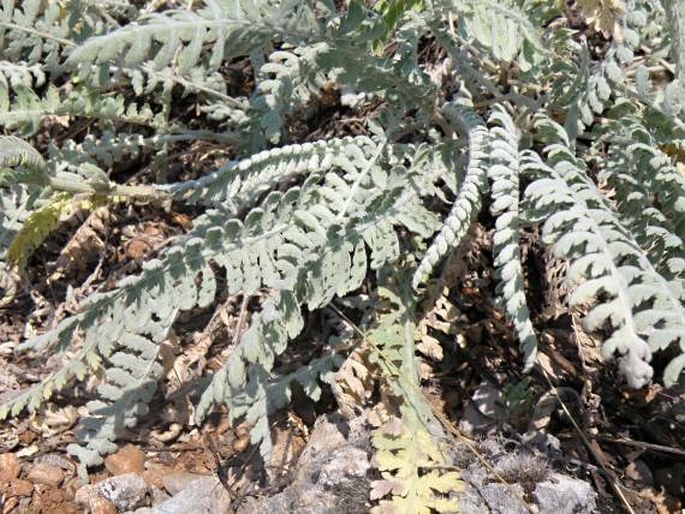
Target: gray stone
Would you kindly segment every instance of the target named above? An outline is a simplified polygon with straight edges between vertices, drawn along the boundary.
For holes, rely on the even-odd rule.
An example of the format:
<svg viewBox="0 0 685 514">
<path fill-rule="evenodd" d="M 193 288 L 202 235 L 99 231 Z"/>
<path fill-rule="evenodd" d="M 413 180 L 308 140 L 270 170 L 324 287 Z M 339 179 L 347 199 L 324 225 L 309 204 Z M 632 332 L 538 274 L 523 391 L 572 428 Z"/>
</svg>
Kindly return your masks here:
<svg viewBox="0 0 685 514">
<path fill-rule="evenodd" d="M 468 437 L 491 435 L 505 418 L 505 414 L 502 404 L 502 394 L 500 390 L 487 382 L 482 382 L 474 392 L 472 398 L 466 405 L 461 419 L 459 423 L 459 430 Z"/>
<path fill-rule="evenodd" d="M 547 481 L 538 484 L 533 492 L 540 509 L 540 514 L 590 514 L 597 511 L 596 502 L 597 495 L 591 486 L 586 482 L 557 473 L 553 473 Z"/>
<path fill-rule="evenodd" d="M 465 514 L 497 513 L 502 514 L 523 514 L 534 512 L 541 514 L 587 514 L 597 511 L 596 502 L 597 496 L 589 483 L 555 472 L 544 458 L 519 448 L 512 451 L 506 451 L 494 437 L 479 443 L 478 450 L 491 466 L 486 466 L 478 458 L 460 459 L 466 468 L 461 475 L 466 485 L 464 493 L 460 499 L 460 513 Z"/>
<path fill-rule="evenodd" d="M 371 467 L 366 452 L 358 448 L 346 446 L 332 452 L 328 454 L 327 458 L 321 465 L 317 481 L 325 488 L 329 489 L 337 487 L 355 478 L 364 478 Z"/>
<path fill-rule="evenodd" d="M 140 476 L 135 473 L 128 473 L 109 478 L 94 485 L 96 493 L 110 501 L 116 508 L 118 512 L 124 511 L 133 510 L 150 505 L 150 493 L 149 486 Z"/>
<path fill-rule="evenodd" d="M 512 514 L 526 514 L 530 512 L 526 505 L 522 503 L 523 491 L 521 487 L 517 484 L 504 484 L 500 482 L 493 482 L 483 486 L 480 492 L 486 505 L 491 513 Z"/>
<path fill-rule="evenodd" d="M 293 498 L 290 512 L 295 512 L 305 514 L 342 514 L 342 512 L 363 512 L 362 510 L 350 511 L 345 511 L 340 508 L 340 503 L 337 497 L 334 493 L 326 491 L 319 487 L 302 487 Z"/>
<path fill-rule="evenodd" d="M 164 488 L 172 497 L 188 487 L 193 482 L 207 476 L 188 472 L 176 472 L 162 477 L 162 481 L 164 485 Z"/>
<path fill-rule="evenodd" d="M 154 486 L 150 486 L 151 492 L 151 500 L 152 506 L 158 505 L 166 501 L 171 497 L 166 491 Z"/>
<path fill-rule="evenodd" d="M 288 514 L 295 512 L 299 514 L 334 514 L 368 512 L 367 500 L 370 484 L 367 475 L 371 467 L 366 450 L 370 444 L 364 418 L 358 418 L 350 422 L 338 414 L 320 417 L 315 424 L 308 443 L 297 464 L 295 478 L 292 484 L 276 495 L 262 499 L 251 499 L 239 508 L 238 513 L 243 514 L 253 513 Z"/>
<path fill-rule="evenodd" d="M 189 483 L 185 489 L 152 509 L 152 514 L 227 514 L 232 512 L 230 495 L 216 476 L 205 476 Z"/>
<path fill-rule="evenodd" d="M 52 453 L 39 456 L 34 461 L 35 464 L 42 463 L 47 464 L 58 467 L 65 471 L 70 472 L 74 471 L 75 465 L 67 458 L 58 454 Z"/>
<path fill-rule="evenodd" d="M 529 507 L 522 504 L 520 499 L 523 495 L 523 490 L 519 484 L 504 484 L 492 478 L 492 472 L 483 466 L 479 461 L 475 461 L 462 474 L 466 487 L 463 495 L 459 500 L 461 514 L 479 514 L 483 513 L 514 514 L 530 514 Z"/>
</svg>

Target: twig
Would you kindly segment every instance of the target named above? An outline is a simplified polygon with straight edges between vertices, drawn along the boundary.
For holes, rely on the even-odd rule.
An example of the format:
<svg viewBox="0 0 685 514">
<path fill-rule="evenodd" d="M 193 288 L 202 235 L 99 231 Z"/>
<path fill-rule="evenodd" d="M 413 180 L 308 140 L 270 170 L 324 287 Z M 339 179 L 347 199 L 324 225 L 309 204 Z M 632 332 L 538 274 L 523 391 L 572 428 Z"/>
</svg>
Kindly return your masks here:
<svg viewBox="0 0 685 514">
<path fill-rule="evenodd" d="M 566 404 L 556 392 L 556 388 L 553 384 L 546 370 L 540 366 L 542 373 L 550 388 L 550 392 L 556 396 L 564 412 L 569 419 L 585 445 L 597 463 L 610 479 L 611 486 L 623 504 L 627 512 L 631 514 L 636 514 L 626 497 L 621 489 L 622 486 L 618 478 L 613 471 L 608 468 L 605 464 L 602 456 L 588 438 L 573 416 Z"/>
<path fill-rule="evenodd" d="M 598 436 L 597 438 L 610 443 L 620 444 L 656 451 L 677 455 L 681 456 L 685 456 L 685 450 L 647 442 L 634 440 L 623 437 L 619 438 L 604 436 Z"/>
<path fill-rule="evenodd" d="M 249 296 L 243 292 L 243 297 L 240 310 L 238 320 L 234 332 L 233 337 L 233 341 L 236 342 L 241 335 L 241 331 L 245 316 L 248 300 L 249 302 Z"/>
</svg>

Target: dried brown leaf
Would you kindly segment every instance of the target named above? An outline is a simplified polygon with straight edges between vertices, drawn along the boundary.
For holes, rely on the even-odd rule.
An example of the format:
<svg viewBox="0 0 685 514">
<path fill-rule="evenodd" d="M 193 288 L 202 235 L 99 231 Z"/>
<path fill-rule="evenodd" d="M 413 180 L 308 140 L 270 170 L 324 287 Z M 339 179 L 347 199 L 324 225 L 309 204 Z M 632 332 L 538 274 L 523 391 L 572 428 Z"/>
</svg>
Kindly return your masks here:
<svg viewBox="0 0 685 514">
<path fill-rule="evenodd" d="M 399 494 L 406 489 L 406 488 L 402 482 L 395 480 L 378 480 L 372 482 L 369 496 L 370 500 L 374 501 L 389 495 L 391 494 Z"/>
<path fill-rule="evenodd" d="M 353 417 L 355 412 L 361 408 L 372 395 L 374 383 L 374 365 L 368 361 L 369 347 L 365 344 L 351 352 L 334 376 L 332 384 L 332 391 L 343 414 L 348 417 Z"/>
<path fill-rule="evenodd" d="M 617 41 L 621 43 L 623 39 L 620 20 L 626 11 L 626 5 L 620 0 L 579 0 L 578 4 L 585 16 L 588 24 L 592 25 L 595 29 L 613 37 Z"/>
</svg>

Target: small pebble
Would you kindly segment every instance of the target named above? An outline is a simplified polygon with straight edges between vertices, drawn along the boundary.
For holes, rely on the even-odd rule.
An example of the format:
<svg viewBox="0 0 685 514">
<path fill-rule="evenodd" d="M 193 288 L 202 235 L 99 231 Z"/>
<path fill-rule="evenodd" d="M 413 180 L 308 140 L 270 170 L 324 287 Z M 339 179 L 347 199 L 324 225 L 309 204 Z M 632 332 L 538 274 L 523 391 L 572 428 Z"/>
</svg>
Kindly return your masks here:
<svg viewBox="0 0 685 514">
<path fill-rule="evenodd" d="M 0 482 L 10 481 L 16 479 L 20 475 L 22 463 L 14 453 L 5 453 L 0 455 Z"/>
<path fill-rule="evenodd" d="M 650 486 L 654 484 L 654 480 L 653 475 L 648 465 L 643 461 L 639 460 L 635 460 L 626 467 L 626 476 L 638 483 Z"/>
<path fill-rule="evenodd" d="M 164 487 L 169 494 L 173 496 L 185 489 L 193 482 L 201 478 L 206 478 L 206 476 L 188 472 L 176 472 L 162 477 Z"/>
<path fill-rule="evenodd" d="M 109 478 L 96 484 L 85 485 L 78 490 L 75 496 L 76 502 L 86 506 L 91 505 L 95 497 L 101 497 L 110 501 L 118 512 L 123 512 L 150 505 L 149 487 L 141 477 L 134 473 L 129 473 Z"/>
<path fill-rule="evenodd" d="M 13 496 L 29 497 L 33 494 L 34 488 L 33 483 L 29 481 L 25 480 L 21 480 L 17 479 L 10 482 L 8 487 L 3 490 L 4 497 L 15 497 Z"/>
<path fill-rule="evenodd" d="M 29 472 L 27 478 L 34 483 L 52 486 L 59 486 L 63 481 L 65 477 L 64 471 L 58 467 L 43 463 L 37 463 Z"/>
<path fill-rule="evenodd" d="M 126 445 L 113 454 L 105 458 L 105 468 L 113 475 L 120 475 L 128 473 L 143 473 L 144 467 L 146 456 L 144 452 L 138 448 L 132 445 Z"/>
</svg>

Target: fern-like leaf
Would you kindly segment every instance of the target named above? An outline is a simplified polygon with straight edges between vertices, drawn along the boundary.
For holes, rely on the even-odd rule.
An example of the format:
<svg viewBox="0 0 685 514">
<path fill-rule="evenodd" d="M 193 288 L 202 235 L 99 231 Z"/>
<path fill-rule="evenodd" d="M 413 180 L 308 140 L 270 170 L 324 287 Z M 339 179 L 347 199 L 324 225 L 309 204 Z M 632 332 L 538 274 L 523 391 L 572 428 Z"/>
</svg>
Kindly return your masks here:
<svg viewBox="0 0 685 514">
<path fill-rule="evenodd" d="M 372 250 L 372 260 L 380 265 L 397 253 L 386 250 L 399 244 L 393 225 L 402 225 L 428 238 L 435 231 L 437 221 L 418 201 L 420 190 L 412 185 L 420 171 L 409 173 L 399 168 L 388 174 L 376 161 L 383 147 L 374 147 L 369 139 L 360 139 L 361 146 L 351 144 L 354 140 L 332 141 L 329 146 L 338 152 L 329 156 L 324 145 L 297 146 L 295 154 L 309 153 L 291 170 L 293 148 L 265 153 L 262 158 L 232 164 L 231 169 L 273 184 L 293 171 L 304 173 L 309 165 L 323 172 L 309 175 L 302 185 L 284 193 L 272 192 L 241 221 L 225 209 L 211 211 L 198 221 L 194 230 L 160 259 L 145 264 L 142 276 L 123 279 L 116 290 L 91 297 L 82 311 L 41 336 L 22 345 L 24 349 L 64 351 L 75 334 L 84 333 L 84 344 L 66 365 L 30 391 L 15 398 L 0 408 L 0 417 L 39 405 L 42 399 L 65 385 L 69 380 L 105 363 L 111 368 L 111 356 L 118 351 L 138 351 L 130 342 L 146 340 L 158 345 L 165 337 L 179 312 L 211 303 L 217 286 L 212 262 L 225 269 L 229 293 L 253 294 L 265 287 L 275 292 L 272 300 L 268 301 L 221 371 L 217 373 L 197 409 L 200 417 L 217 402 L 228 402 L 233 416 L 245 415 L 256 423 L 252 440 L 262 442 L 263 453 L 269 452 L 269 436 L 266 415 L 271 411 L 265 393 L 280 382 L 273 372 L 277 357 L 285 350 L 288 341 L 302 330 L 301 308 L 316 309 L 359 286 L 369 266 L 364 244 L 374 232 L 390 229 L 382 243 Z M 108 419 L 97 428 L 97 441 L 111 441 L 120 435 L 117 424 Z M 97 443 L 84 456 L 90 464 L 98 461 L 91 451 L 110 450 L 112 444 Z M 315 396 L 317 390 L 303 375 L 295 379 Z M 321 373 L 337 362 L 333 359 L 317 365 Z M 110 383 L 117 388 L 116 377 L 107 377 L 102 390 Z M 114 409 L 125 410 L 141 401 L 137 400 Z M 237 192 L 243 194 L 242 185 L 254 186 L 246 179 Z"/>
<path fill-rule="evenodd" d="M 372 483 L 371 500 L 379 500 L 379 505 L 370 511 L 377 513 L 401 513 L 410 512 L 421 513 L 458 511 L 458 503 L 454 497 L 450 498 L 445 495 L 458 493 L 463 487 L 459 472 L 441 469 L 447 466 L 447 460 L 432 435 L 412 412 L 405 412 L 401 418 L 391 418 L 383 427 L 376 430 L 371 437 L 375 449 L 374 464 L 381 474 L 381 479 Z"/>
<path fill-rule="evenodd" d="M 524 372 L 530 371 L 535 363 L 538 343 L 531 321 L 524 290 L 524 278 L 519 247 L 519 183 L 520 169 L 518 148 L 520 133 L 513 121 L 503 108 L 499 107 L 491 115 L 489 122 L 495 125 L 490 131 L 491 162 L 488 171 L 488 176 L 492 182 L 492 198 L 491 213 L 496 216 L 495 229 L 493 237 L 496 273 L 500 281 L 498 292 L 502 297 L 507 315 L 512 322 L 524 356 Z"/>
<path fill-rule="evenodd" d="M 19 138 L 12 136 L 0 136 L 0 186 L 4 186 L 21 183 L 45 184 L 48 177 L 48 167 L 40 153 L 29 144 Z"/>
<path fill-rule="evenodd" d="M 85 66 L 113 61 L 119 59 L 128 67 L 136 67 L 149 60 L 156 70 L 172 64 L 182 76 L 203 61 L 213 69 L 218 68 L 222 62 L 239 55 L 248 55 L 254 49 L 258 49 L 278 33 L 307 34 L 304 22 L 312 17 L 302 12 L 307 9 L 304 3 L 286 2 L 281 6 L 275 6 L 265 2 L 255 2 L 249 5 L 243 5 L 238 2 L 224 3 L 213 0 L 206 2 L 206 7 L 197 11 L 171 10 L 150 16 L 138 24 L 131 24 L 107 34 L 89 39 L 70 53 L 68 64 Z M 203 49 L 207 46 L 212 47 L 208 53 Z M 309 28 L 315 33 L 315 25 Z"/>
<path fill-rule="evenodd" d="M 471 111 L 459 107 L 446 111 L 453 116 L 457 122 L 462 124 L 468 132 L 469 146 L 469 161 L 463 183 L 448 216 L 445 220 L 443 226 L 424 256 L 413 277 L 412 284 L 415 289 L 429 275 L 438 263 L 452 249 L 457 247 L 470 228 L 473 220 L 480 210 L 482 201 L 482 194 L 486 184 L 486 166 L 488 150 L 488 133 L 482 120 Z"/>
<path fill-rule="evenodd" d="M 386 286 L 389 276 L 386 269 L 380 276 L 379 298 L 389 310 L 381 315 L 377 325 L 367 336 L 372 350 L 369 361 L 375 362 L 382 372 L 381 380 L 391 393 L 401 400 L 399 406 L 386 405 L 386 409 L 392 412 L 395 408 L 399 411 L 398 415 L 390 415 L 372 435 L 372 443 L 376 449 L 374 464 L 381 474 L 381 479 L 372 483 L 371 500 L 379 500 L 379 505 L 373 508 L 371 512 L 441 512 L 458 510 L 458 503 L 446 495 L 458 493 L 463 486 L 458 472 L 446 470 L 451 461 L 439 444 L 444 435 L 420 389 L 414 336 L 416 331 L 409 309 L 411 303 L 408 290 Z"/>
<path fill-rule="evenodd" d="M 619 366 L 631 387 L 640 387 L 649 381 L 654 372 L 649 363 L 653 353 L 679 342 L 681 351 L 685 350 L 685 312 L 682 289 L 659 274 L 628 230 L 624 226 L 568 149 L 560 145 L 553 145 L 549 150 L 554 167 L 547 166 L 535 152 L 527 151 L 523 159 L 524 171 L 543 177 L 530 184 L 525 193 L 539 219 L 546 219 L 543 225 L 543 241 L 553 245 L 557 256 L 572 260 L 566 279 L 576 286 L 569 296 L 571 305 L 592 305 L 583 322 L 587 330 L 594 331 L 603 328 L 610 332 L 603 346 L 603 355 L 608 358 L 619 352 Z M 676 381 L 685 361 L 681 355 L 672 360 L 664 373 L 664 382 L 669 385 Z"/>
<path fill-rule="evenodd" d="M 87 482 L 87 468 L 103 464 L 102 456 L 115 451 L 117 446 L 114 442 L 118 434 L 135 427 L 139 418 L 148 412 L 148 405 L 157 387 L 157 383 L 163 374 L 163 367 L 156 362 L 159 346 L 146 338 L 133 334 L 124 333 L 120 337 L 116 350 L 107 358 L 105 373 L 106 381 L 97 387 L 99 399 L 91 401 L 87 405 L 91 415 L 82 421 L 81 430 L 76 432 L 76 437 L 82 441 L 81 445 L 72 443 L 66 449 L 79 459 L 78 475 Z"/>
<path fill-rule="evenodd" d="M 60 223 L 73 209 L 70 193 L 57 193 L 44 205 L 30 214 L 24 222 L 21 228 L 12 240 L 8 248 L 7 257 L 8 264 L 15 266 L 21 272 L 25 269 L 28 259 L 46 238 L 51 233 L 58 227 Z"/>
</svg>

